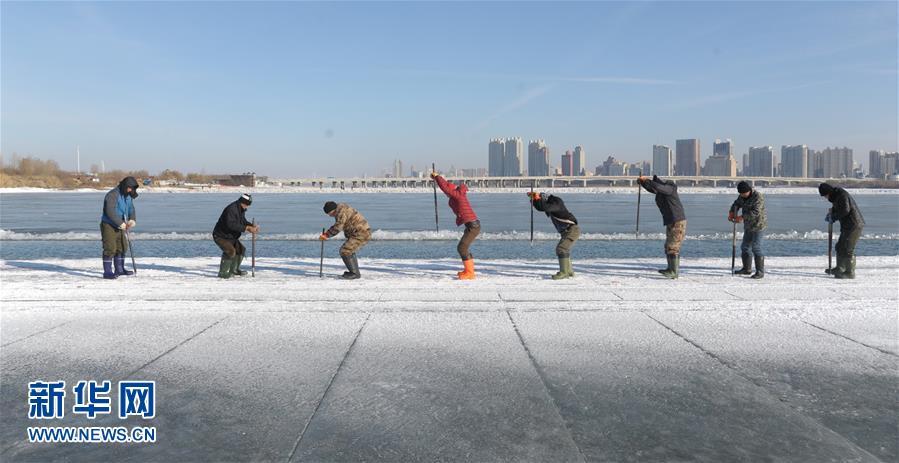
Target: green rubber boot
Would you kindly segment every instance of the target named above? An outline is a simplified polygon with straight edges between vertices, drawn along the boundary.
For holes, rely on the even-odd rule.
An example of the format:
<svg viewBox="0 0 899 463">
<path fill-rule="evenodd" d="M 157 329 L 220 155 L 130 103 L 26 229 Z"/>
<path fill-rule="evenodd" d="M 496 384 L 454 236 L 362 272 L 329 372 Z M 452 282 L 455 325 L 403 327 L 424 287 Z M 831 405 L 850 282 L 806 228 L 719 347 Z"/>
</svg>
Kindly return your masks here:
<svg viewBox="0 0 899 463">
<path fill-rule="evenodd" d="M 670 255 L 665 255 L 668 262 L 668 269 L 661 272 L 662 275 L 670 279 L 677 279 L 679 275 L 679 255 Z"/>
<path fill-rule="evenodd" d="M 233 264 L 233 259 L 230 258 L 223 254 L 221 258 L 220 267 L 218 274 L 218 277 L 221 278 L 226 279 L 231 277 L 231 268 Z"/>
<path fill-rule="evenodd" d="M 240 270 L 240 266 L 243 260 L 244 256 L 238 253 L 232 261 L 232 264 L 230 270 L 230 274 L 238 276 L 242 276 L 247 275 L 245 271 Z"/>
<path fill-rule="evenodd" d="M 560 257 L 558 258 L 559 262 L 559 266 L 560 270 L 551 277 L 554 280 L 559 280 L 568 278 L 574 275 L 571 269 L 571 262 L 570 257 Z"/>
</svg>

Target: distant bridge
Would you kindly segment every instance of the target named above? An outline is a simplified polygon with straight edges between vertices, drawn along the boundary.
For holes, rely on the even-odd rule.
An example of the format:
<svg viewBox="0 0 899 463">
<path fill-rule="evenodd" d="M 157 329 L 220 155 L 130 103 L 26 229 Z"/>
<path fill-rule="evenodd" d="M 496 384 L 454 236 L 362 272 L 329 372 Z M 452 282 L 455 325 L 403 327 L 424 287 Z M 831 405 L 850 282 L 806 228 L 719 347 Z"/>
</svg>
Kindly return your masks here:
<svg viewBox="0 0 899 463">
<path fill-rule="evenodd" d="M 528 188 L 532 185 L 536 188 L 632 186 L 636 184 L 636 176 L 567 176 L 507 177 L 451 177 L 444 177 L 451 182 L 464 182 L 471 187 L 482 188 Z M 872 179 L 840 178 L 836 179 L 781 177 L 722 177 L 700 176 L 672 176 L 664 178 L 673 180 L 680 186 L 735 187 L 738 182 L 746 181 L 755 186 L 816 186 L 822 182 L 832 182 L 841 184 L 856 185 L 878 180 Z M 394 187 L 399 188 L 431 188 L 432 183 L 430 178 L 401 178 L 350 177 L 346 178 L 287 178 L 281 179 L 269 178 L 268 183 L 279 183 L 286 186 L 301 186 L 317 188 L 361 189 Z"/>
</svg>

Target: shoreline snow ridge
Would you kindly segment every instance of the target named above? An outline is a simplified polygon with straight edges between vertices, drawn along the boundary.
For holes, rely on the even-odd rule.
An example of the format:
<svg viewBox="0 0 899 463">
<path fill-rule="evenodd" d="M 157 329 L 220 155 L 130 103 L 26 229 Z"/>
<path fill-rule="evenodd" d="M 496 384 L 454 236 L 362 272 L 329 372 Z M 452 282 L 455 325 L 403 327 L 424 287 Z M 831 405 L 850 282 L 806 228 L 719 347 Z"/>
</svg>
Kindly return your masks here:
<svg viewBox="0 0 899 463">
<path fill-rule="evenodd" d="M 140 193 L 156 194 L 162 193 L 197 194 L 232 193 L 239 192 L 254 194 L 328 194 L 434 194 L 431 188 L 374 187 L 353 189 L 300 187 L 229 187 L 191 188 L 163 187 L 147 187 L 141 186 Z M 570 187 L 538 188 L 539 191 L 563 194 L 611 194 L 636 195 L 636 187 L 613 187 Z M 45 193 L 105 193 L 109 189 L 89 189 L 85 188 L 69 190 L 21 187 L 23 188 L 0 188 L 0 194 Z M 678 190 L 679 194 L 734 194 L 735 189 L 728 187 L 701 187 L 679 186 Z M 819 194 L 816 187 L 759 187 L 758 190 L 768 194 Z M 472 188 L 471 194 L 504 194 L 530 192 L 530 186 L 518 188 L 507 187 L 497 188 Z M 848 186 L 844 187 L 853 194 L 886 194 L 899 195 L 899 185 L 895 188 L 854 188 Z"/>
</svg>

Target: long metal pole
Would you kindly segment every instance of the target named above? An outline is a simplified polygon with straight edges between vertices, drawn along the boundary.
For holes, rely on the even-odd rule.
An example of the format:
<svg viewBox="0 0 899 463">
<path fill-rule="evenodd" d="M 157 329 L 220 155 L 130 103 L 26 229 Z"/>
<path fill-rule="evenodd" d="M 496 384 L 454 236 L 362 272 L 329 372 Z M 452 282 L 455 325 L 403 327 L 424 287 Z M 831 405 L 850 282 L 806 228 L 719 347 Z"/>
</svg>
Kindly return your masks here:
<svg viewBox="0 0 899 463">
<path fill-rule="evenodd" d="M 255 222 L 255 218 L 253 218 L 252 223 L 254 230 L 252 234 L 251 257 L 251 276 L 255 278 L 255 267 L 256 245 L 256 237 L 255 228 L 256 224 Z"/>
<path fill-rule="evenodd" d="M 439 232 L 439 218 L 438 214 L 437 193 L 437 185 L 436 180 L 433 180 L 433 194 L 434 200 L 435 222 L 435 230 Z M 432 163 L 432 172 L 436 173 L 435 163 Z"/>
<path fill-rule="evenodd" d="M 530 242 L 532 246 L 534 239 L 534 213 L 533 200 L 534 186 L 534 182 L 532 179 L 532 184 L 530 190 L 531 194 L 530 209 Z"/>
<path fill-rule="evenodd" d="M 831 274 L 832 272 L 832 260 L 833 238 L 833 230 L 832 207 L 829 211 L 830 216 L 828 222 L 828 268 L 826 273 Z"/>
<path fill-rule="evenodd" d="M 637 183 L 638 192 L 638 196 L 636 216 L 636 220 L 635 239 L 639 239 L 639 230 L 641 197 L 642 189 L 639 179 Z M 642 177 L 642 169 L 640 169 L 640 177 Z"/>
<path fill-rule="evenodd" d="M 131 239 L 130 238 L 130 232 L 126 230 L 125 233 L 125 238 L 126 238 L 132 262 L 132 264 L 134 275 L 136 275 L 137 271 L 134 255 L 133 250 L 133 244 Z"/>
<path fill-rule="evenodd" d="M 324 240 L 321 240 L 320 261 L 320 278 L 323 278 L 323 265 L 324 245 Z M 322 229 L 322 234 L 326 233 L 325 232 L 325 228 Z"/>
<path fill-rule="evenodd" d="M 737 225 L 736 219 L 733 220 L 732 243 L 732 255 L 731 276 L 735 275 L 734 274 L 735 269 L 736 249 L 736 223 Z"/>
</svg>

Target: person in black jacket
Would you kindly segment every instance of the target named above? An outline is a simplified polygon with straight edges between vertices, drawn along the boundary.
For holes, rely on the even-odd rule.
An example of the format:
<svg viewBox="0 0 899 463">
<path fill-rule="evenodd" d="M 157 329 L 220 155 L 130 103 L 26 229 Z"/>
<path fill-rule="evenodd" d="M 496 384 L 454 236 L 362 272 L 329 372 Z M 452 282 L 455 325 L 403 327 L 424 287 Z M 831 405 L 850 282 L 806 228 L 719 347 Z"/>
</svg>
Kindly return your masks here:
<svg viewBox="0 0 899 463">
<path fill-rule="evenodd" d="M 562 199 L 556 196 L 543 194 L 535 192 L 528 192 L 532 206 L 538 211 L 544 212 L 550 219 L 556 229 L 562 236 L 556 248 L 556 252 L 559 262 L 560 270 L 551 277 L 555 280 L 564 279 L 574 276 L 571 263 L 570 254 L 571 249 L 579 237 L 580 232 L 576 218 L 566 207 Z"/>
<path fill-rule="evenodd" d="M 834 187 L 826 183 L 821 183 L 818 188 L 820 196 L 827 198 L 833 205 L 826 217 L 826 223 L 840 222 L 840 236 L 835 246 L 837 257 L 837 264 L 835 268 L 825 271 L 840 279 L 854 279 L 856 266 L 855 247 L 862 234 L 865 223 L 861 212 L 852 196 L 844 189 L 840 187 Z"/>
<path fill-rule="evenodd" d="M 664 181 L 654 175 L 651 180 L 640 175 L 637 182 L 647 191 L 655 195 L 655 201 L 663 217 L 663 222 L 666 227 L 666 233 L 665 250 L 668 268 L 658 271 L 663 275 L 672 279 L 678 278 L 679 268 L 679 253 L 686 231 L 686 216 L 677 192 L 677 186 L 675 182 L 670 180 Z"/>
<path fill-rule="evenodd" d="M 259 227 L 247 221 L 245 215 L 246 209 L 253 203 L 250 194 L 243 194 L 240 198 L 227 206 L 220 215 L 213 231 L 213 238 L 215 242 L 223 252 L 221 259 L 218 277 L 227 279 L 234 275 L 243 276 L 246 272 L 240 270 L 240 265 L 245 254 L 246 248 L 239 240 L 243 232 L 247 232 L 255 234 L 259 233 Z"/>
</svg>

